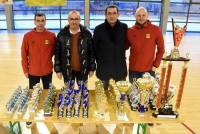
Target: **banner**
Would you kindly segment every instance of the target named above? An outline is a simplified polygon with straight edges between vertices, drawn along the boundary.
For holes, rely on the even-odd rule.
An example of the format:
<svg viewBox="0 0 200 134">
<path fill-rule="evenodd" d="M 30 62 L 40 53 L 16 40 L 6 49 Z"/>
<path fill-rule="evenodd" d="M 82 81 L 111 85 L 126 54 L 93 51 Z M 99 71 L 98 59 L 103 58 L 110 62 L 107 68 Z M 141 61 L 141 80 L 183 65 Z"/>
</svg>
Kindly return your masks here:
<svg viewBox="0 0 200 134">
<path fill-rule="evenodd" d="M 29 6 L 65 6 L 67 1 L 68 0 L 25 0 L 26 5 Z"/>
<path fill-rule="evenodd" d="M 0 4 L 12 4 L 13 1 L 11 0 L 0 0 Z"/>
</svg>

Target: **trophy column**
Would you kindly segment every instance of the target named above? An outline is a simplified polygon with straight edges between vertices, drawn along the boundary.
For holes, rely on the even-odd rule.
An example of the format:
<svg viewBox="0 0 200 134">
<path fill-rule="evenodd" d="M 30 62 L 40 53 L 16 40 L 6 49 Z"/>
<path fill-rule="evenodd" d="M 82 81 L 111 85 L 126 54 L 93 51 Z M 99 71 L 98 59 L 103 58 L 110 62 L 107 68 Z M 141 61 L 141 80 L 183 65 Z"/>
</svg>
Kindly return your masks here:
<svg viewBox="0 0 200 134">
<path fill-rule="evenodd" d="M 159 86 L 159 91 L 157 96 L 156 105 L 157 110 L 153 114 L 154 117 L 171 118 L 177 118 L 178 116 L 177 108 L 179 110 L 182 97 L 185 81 L 187 70 L 187 63 L 191 60 L 187 57 L 189 56 L 187 54 L 185 59 L 184 57 L 173 58 L 170 56 L 166 56 L 168 57 L 163 58 L 163 64 L 161 72 L 161 76 Z M 171 99 L 169 95 L 168 96 L 169 90 L 169 86 L 171 75 L 172 68 L 172 64 L 173 60 L 175 62 L 179 61 L 184 62 L 184 64 L 182 70 L 181 81 L 180 79 L 179 89 L 176 101 L 175 110 L 176 111 L 173 111 L 173 107 L 169 102 L 170 98 Z M 165 87 L 164 84 L 166 68 L 166 65 L 165 67 L 166 62 L 170 62 L 168 64 L 168 68 L 166 76 Z M 164 92 L 164 93 L 161 92 L 165 91 Z"/>
</svg>

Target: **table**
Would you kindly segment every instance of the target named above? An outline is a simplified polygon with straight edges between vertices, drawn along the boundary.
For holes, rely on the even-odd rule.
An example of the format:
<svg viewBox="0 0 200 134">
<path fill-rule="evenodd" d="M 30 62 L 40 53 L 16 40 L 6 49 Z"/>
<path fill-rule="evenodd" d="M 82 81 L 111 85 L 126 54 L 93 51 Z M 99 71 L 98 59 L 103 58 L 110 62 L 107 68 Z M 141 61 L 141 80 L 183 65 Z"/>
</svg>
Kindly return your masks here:
<svg viewBox="0 0 200 134">
<path fill-rule="evenodd" d="M 43 115 L 43 109 L 42 109 L 45 98 L 46 95 L 47 97 L 48 90 L 43 90 L 42 95 L 41 93 L 38 109 L 35 113 L 29 113 L 29 108 L 27 108 L 26 112 L 22 115 L 17 115 L 17 113 L 9 114 L 6 112 L 5 105 L 9 98 L 9 97 L 5 95 L 0 99 L 4 99 L 4 104 L 1 104 L 0 109 L 0 121 L 3 122 L 8 122 L 8 120 L 11 124 L 10 125 L 12 129 L 14 127 L 13 126 L 17 124 L 20 127 L 19 121 L 27 122 L 29 121 L 33 122 L 37 122 L 56 123 L 104 123 L 108 124 L 125 123 L 139 123 L 139 127 L 142 126 L 142 128 L 146 129 L 146 123 L 164 123 L 162 122 L 169 123 L 178 123 L 183 122 L 183 120 L 181 116 L 176 119 L 174 119 L 154 118 L 152 115 L 152 111 L 149 111 L 143 114 L 138 113 L 140 112 L 131 111 L 130 107 L 128 103 L 129 102 L 125 102 L 124 109 L 127 116 L 127 120 L 118 120 L 117 115 L 116 117 L 116 112 L 113 107 L 109 102 L 109 98 L 108 100 L 108 104 L 107 115 L 110 115 L 104 118 L 106 119 L 97 119 L 94 113 L 95 113 L 96 109 L 95 98 L 95 94 L 94 90 L 89 90 L 89 113 L 88 118 L 82 118 L 82 112 L 80 109 L 80 117 L 78 118 L 70 117 L 72 118 L 66 118 L 66 116 L 61 118 L 57 118 L 57 104 L 55 104 L 55 106 L 53 110 L 53 115 L 48 117 Z M 57 94 L 59 94 L 59 90 L 57 90 Z M 58 98 L 59 97 L 56 97 L 56 103 Z"/>
</svg>

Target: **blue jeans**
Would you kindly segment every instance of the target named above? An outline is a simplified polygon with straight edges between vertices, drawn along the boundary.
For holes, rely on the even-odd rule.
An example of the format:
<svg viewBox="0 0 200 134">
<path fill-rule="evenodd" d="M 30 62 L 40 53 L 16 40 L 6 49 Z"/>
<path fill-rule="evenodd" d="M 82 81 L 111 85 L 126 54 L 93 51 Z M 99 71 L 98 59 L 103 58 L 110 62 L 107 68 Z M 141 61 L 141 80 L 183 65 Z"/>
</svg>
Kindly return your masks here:
<svg viewBox="0 0 200 134">
<path fill-rule="evenodd" d="M 145 72 L 141 72 L 133 71 L 129 70 L 129 80 L 132 84 L 133 80 L 133 79 L 137 79 L 142 77 L 144 73 L 147 73 Z M 155 72 L 153 71 L 148 71 L 146 72 L 150 73 L 151 76 L 155 77 Z"/>
</svg>

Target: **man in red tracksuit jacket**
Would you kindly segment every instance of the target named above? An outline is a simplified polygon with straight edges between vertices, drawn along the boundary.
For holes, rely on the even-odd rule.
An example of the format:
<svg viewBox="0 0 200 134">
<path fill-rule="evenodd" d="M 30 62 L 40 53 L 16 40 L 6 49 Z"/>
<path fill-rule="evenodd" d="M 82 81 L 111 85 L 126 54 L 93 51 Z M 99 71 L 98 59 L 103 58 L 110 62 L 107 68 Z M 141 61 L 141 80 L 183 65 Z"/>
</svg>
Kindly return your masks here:
<svg viewBox="0 0 200 134">
<path fill-rule="evenodd" d="M 136 24 L 132 27 L 128 29 L 127 36 L 127 41 L 126 46 L 127 50 L 130 46 L 129 68 L 129 78 L 130 82 L 132 82 L 134 78 L 140 78 L 145 72 L 149 72 L 152 76 L 155 76 L 155 69 L 159 67 L 164 51 L 164 43 L 163 36 L 158 26 L 151 24 L 151 23 L 148 19 L 148 14 L 147 10 L 143 7 L 139 7 L 136 11 L 135 18 L 136 16 Z"/>
<path fill-rule="evenodd" d="M 49 85 L 52 81 L 52 76 L 53 66 L 52 59 L 54 52 L 56 38 L 55 34 L 45 29 L 46 19 L 45 15 L 41 13 L 39 13 L 35 15 L 34 22 L 36 26 L 34 29 L 24 35 L 23 41 L 21 49 L 22 66 L 25 77 L 29 79 L 29 88 L 32 89 L 34 85 L 40 82 L 40 79 L 42 79 L 43 87 L 44 89 L 48 89 Z"/>
</svg>

